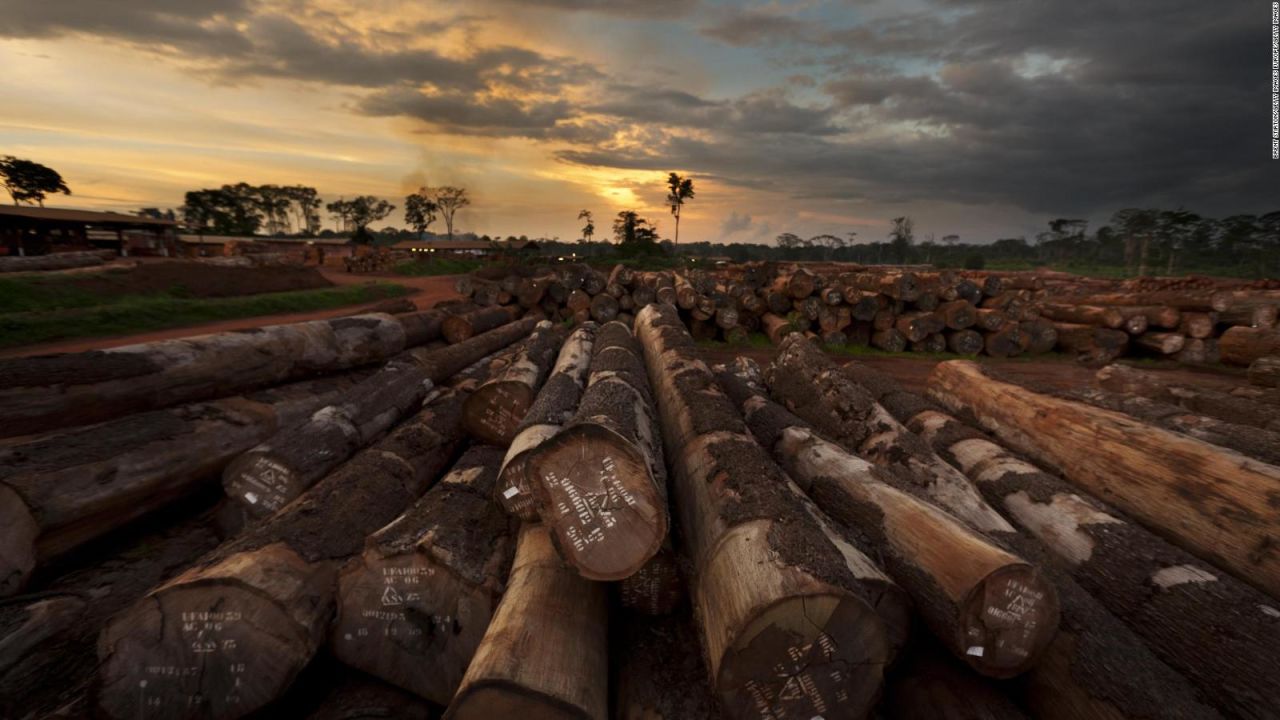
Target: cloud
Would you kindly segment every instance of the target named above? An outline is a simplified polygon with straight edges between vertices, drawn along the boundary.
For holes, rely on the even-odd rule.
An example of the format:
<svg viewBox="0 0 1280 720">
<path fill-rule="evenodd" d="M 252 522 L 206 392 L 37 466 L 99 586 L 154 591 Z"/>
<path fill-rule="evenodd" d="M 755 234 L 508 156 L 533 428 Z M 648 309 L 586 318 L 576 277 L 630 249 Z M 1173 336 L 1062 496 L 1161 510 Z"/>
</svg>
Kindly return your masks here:
<svg viewBox="0 0 1280 720">
<path fill-rule="evenodd" d="M 734 211 L 723 220 L 720 226 L 720 231 L 721 235 L 726 236 L 750 230 L 753 224 L 752 216 Z"/>
<path fill-rule="evenodd" d="M 367 114 L 378 116 L 406 116 L 415 118 L 445 131 L 458 134 L 540 137 L 546 137 L 561 121 L 568 120 L 573 113 L 567 101 L 539 102 L 522 102 L 506 98 L 482 98 L 458 91 L 432 95 L 428 95 L 410 88 L 395 88 L 378 92 L 363 101 L 359 108 Z"/>
</svg>

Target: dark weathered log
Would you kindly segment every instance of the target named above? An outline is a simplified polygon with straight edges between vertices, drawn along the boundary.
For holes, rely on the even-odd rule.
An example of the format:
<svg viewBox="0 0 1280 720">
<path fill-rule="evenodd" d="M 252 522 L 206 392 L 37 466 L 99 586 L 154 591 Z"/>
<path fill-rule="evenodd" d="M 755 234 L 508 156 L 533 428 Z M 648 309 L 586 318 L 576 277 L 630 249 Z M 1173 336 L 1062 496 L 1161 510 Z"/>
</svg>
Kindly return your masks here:
<svg viewBox="0 0 1280 720">
<path fill-rule="evenodd" d="M 493 498 L 507 512 L 527 521 L 535 521 L 538 517 L 531 478 L 526 467 L 529 452 L 557 433 L 576 413 L 588 373 L 597 326 L 593 323 L 587 323 L 577 328 L 563 344 L 549 376 L 522 420 L 507 451 Z"/>
<path fill-rule="evenodd" d="M 1280 388 L 1280 356 L 1264 356 L 1253 361 L 1248 367 L 1248 379 L 1251 384 L 1258 386 L 1274 388 Z"/>
<path fill-rule="evenodd" d="M 914 647 L 892 674 L 886 688 L 886 696 L 882 708 L 888 717 L 898 720 L 1028 720 L 1006 691 L 957 663 L 932 644 L 921 643 L 925 647 Z"/>
<path fill-rule="evenodd" d="M 675 471 L 673 487 L 681 517 L 682 537 L 694 565 L 692 597 L 711 677 L 726 712 L 736 717 L 863 717 L 873 704 L 906 622 L 901 608 L 876 605 L 890 595 L 862 596 L 863 580 L 884 575 L 829 527 L 755 442 L 729 400 L 720 392 L 673 308 L 652 305 L 637 316 L 637 328 L 659 408 L 664 444 Z"/>
<path fill-rule="evenodd" d="M 1263 717 L 1266 708 L 1280 707 L 1280 681 L 1270 669 L 1280 664 L 1280 631 L 1274 615 L 1278 602 L 1159 538 L 1108 507 L 1019 458 L 974 429 L 935 409 L 922 409 L 908 423 L 975 481 L 985 496 L 1054 554 L 1076 581 L 1129 626 L 1172 667 L 1194 682 L 1211 702 L 1239 717 Z M 1202 661 L 1205 655 L 1216 658 L 1212 664 Z M 916 398 L 916 409 L 929 407 Z"/>
<path fill-rule="evenodd" d="M 461 372 L 481 359 L 508 347 L 530 334 L 539 321 L 536 317 L 529 317 L 506 324 L 476 336 L 464 342 L 438 349 L 418 348 L 409 351 L 399 358 L 410 359 L 425 370 L 428 378 L 435 384 L 439 384 Z"/>
<path fill-rule="evenodd" d="M 975 307 L 970 303 L 964 300 L 956 300 L 939 305 L 936 312 L 943 320 L 947 328 L 954 330 L 961 330 L 973 326 L 977 320 L 977 312 Z"/>
<path fill-rule="evenodd" d="M 188 565 L 220 542 L 212 512 L 184 510 L 175 522 L 134 535 L 103 561 L 59 578 L 25 601 L 20 596 L 0 604 L 0 717 L 44 717 L 62 705 L 86 693 L 96 671 L 95 643 L 99 632 L 114 613 L 123 609 L 165 578 Z M 89 715 L 87 706 L 81 716 Z"/>
<path fill-rule="evenodd" d="M 416 410 L 433 386 L 425 370 L 410 362 L 393 361 L 382 370 L 352 387 L 333 403 L 320 408 L 305 421 L 282 429 L 263 442 L 235 458 L 221 474 L 226 495 L 252 517 L 260 518 L 274 513 L 297 497 L 335 467 L 384 434 L 405 415 Z"/>
<path fill-rule="evenodd" d="M 898 315 L 895 326 L 909 342 L 919 342 L 929 335 L 941 332 L 946 326 L 941 316 L 930 312 L 917 312 Z"/>
<path fill-rule="evenodd" d="M 940 333 L 934 333 L 917 342 L 910 343 L 909 349 L 913 352 L 930 353 L 942 353 L 947 351 L 947 344 L 946 337 Z"/>
<path fill-rule="evenodd" d="M 428 702 L 380 681 L 351 672 L 339 672 L 332 690 L 319 701 L 319 707 L 313 712 L 306 716 L 306 720 L 431 720 L 437 716 Z"/>
<path fill-rule="evenodd" d="M 895 327 L 874 332 L 870 337 L 870 344 L 874 347 L 887 352 L 902 352 L 906 350 L 907 344 L 907 339 Z"/>
<path fill-rule="evenodd" d="M 35 567 L 215 482 L 228 462 L 282 428 L 298 423 L 321 406 L 330 404 L 362 376 L 350 375 L 315 381 L 305 381 L 243 396 L 130 415 L 114 421 L 35 438 L 27 442 L 0 447 L 0 597 L 21 590 Z"/>
<path fill-rule="evenodd" d="M 1030 343 L 1023 333 L 1019 324 L 1015 322 L 1007 321 L 1001 329 L 994 332 L 985 333 L 985 353 L 990 356 L 1000 358 L 1007 358 L 1021 354 Z"/>
<path fill-rule="evenodd" d="M 401 324 L 404 330 L 406 347 L 412 347 L 425 344 L 441 338 L 442 322 L 453 313 L 447 309 L 433 309 L 425 311 L 408 313 L 400 315 L 396 318 Z"/>
<path fill-rule="evenodd" d="M 1280 465 L 1280 433 L 1246 425 L 1241 425 L 1194 413 L 1178 405 L 1145 397 L 1120 394 L 1103 390 L 1088 389 L 1065 394 L 1068 398 L 1132 416 L 1140 420 L 1216 445 L 1228 448 L 1265 463 Z"/>
<path fill-rule="evenodd" d="M 1112 307 L 1045 303 L 1040 306 L 1041 315 L 1049 319 L 1061 322 L 1090 325 L 1112 329 L 1121 329 L 1124 324 L 1125 316 L 1117 309 Z"/>
<path fill-rule="evenodd" d="M 608 282 L 618 284 L 624 287 L 630 287 L 634 281 L 634 274 L 631 269 L 621 264 L 617 264 L 612 269 L 608 277 Z"/>
<path fill-rule="evenodd" d="M 1280 431 L 1280 414 L 1275 407 L 1265 403 L 1209 389 L 1182 384 L 1175 384 L 1157 372 L 1146 371 L 1122 365 L 1110 365 L 1098 371 L 1096 378 L 1100 386 L 1113 392 L 1137 395 L 1179 405 L 1191 411 L 1227 422 L 1246 425 L 1273 431 Z"/>
<path fill-rule="evenodd" d="M 1080 535 L 1071 531 L 1091 518 L 1077 503 L 1050 502 L 1036 487 L 1018 485 L 1019 477 L 1006 472 L 1025 465 L 974 431 L 963 432 L 933 404 L 904 391 L 893 380 L 856 362 L 845 365 L 845 376 L 856 381 L 891 412 L 895 419 L 921 434 L 945 459 L 970 473 L 984 496 L 1023 524 L 1019 532 L 993 532 L 989 535 L 1038 565 L 1057 589 L 1061 610 L 1061 628 L 1039 663 L 1023 677 L 1027 703 L 1037 717 L 1083 720 L 1094 718 L 1218 718 L 1188 687 L 1187 682 L 1152 653 L 1126 625 L 1110 613 L 1071 576 L 1055 555 L 1078 552 Z M 968 464 L 975 448 L 994 447 L 999 451 L 990 459 Z M 1146 597 L 1150 592 L 1139 582 L 1133 589 Z M 1139 578 L 1142 574 L 1126 575 L 1122 569 L 1115 576 Z M 1110 579 L 1113 570 L 1109 568 L 1101 571 Z M 970 453 L 961 459 L 952 451 Z M 1116 546 L 1123 553 L 1124 542 Z"/>
<path fill-rule="evenodd" d="M 982 352 L 986 341 L 978 331 L 965 329 L 952 332 L 947 335 L 947 346 L 952 352 L 963 355 L 977 355 Z"/>
<path fill-rule="evenodd" d="M 334 655 L 345 663 L 444 706 L 453 697 L 499 602 L 515 546 L 510 519 L 491 499 L 504 451 L 477 444 L 464 453 L 447 475 L 401 516 L 369 537 L 362 555 L 348 564 L 339 575 L 337 613 L 330 642 Z"/>
<path fill-rule="evenodd" d="M 1022 338 L 1026 340 L 1025 351 L 1031 354 L 1043 354 L 1052 351 L 1057 345 L 1058 338 L 1056 326 L 1050 321 L 1041 319 L 1019 322 L 1019 328 Z"/>
<path fill-rule="evenodd" d="M 584 577 L 595 580 L 620 580 L 635 573 L 656 554 L 666 538 L 669 522 L 666 498 L 665 469 L 650 392 L 639 346 L 630 329 L 617 322 L 603 325 L 595 337 L 587 385 L 574 418 L 553 437 L 540 444 L 525 460 L 526 471 L 531 478 L 540 517 L 553 533 L 563 557 Z"/>
<path fill-rule="evenodd" d="M 1082 362 L 1099 364 L 1110 362 L 1123 353 L 1129 342 L 1129 335 L 1123 331 L 1113 330 L 1089 325 L 1055 322 L 1054 325 L 1058 335 L 1058 347 L 1065 351 L 1075 353 Z"/>
<path fill-rule="evenodd" d="M 614 713 L 610 716 L 619 720 L 686 720 L 720 717 L 720 710 L 706 680 L 707 670 L 696 643 L 692 641 L 697 631 L 686 612 L 678 616 L 651 618 L 626 616 L 614 624 L 619 637 L 610 656 L 614 663 L 612 684 L 616 688 Z"/>
<path fill-rule="evenodd" d="M 1259 358 L 1265 356 L 1280 355 L 1280 330 L 1273 329 L 1236 326 L 1225 331 L 1219 341 L 1219 349 L 1222 362 L 1246 367 Z"/>
<path fill-rule="evenodd" d="M 449 343 L 456 344 L 513 321 L 518 317 L 518 308 L 512 307 L 489 307 L 461 315 L 455 315 L 445 319 L 442 323 L 441 333 Z"/>
<path fill-rule="evenodd" d="M 606 592 L 603 585 L 581 578 L 557 556 L 546 527 L 526 524 L 521 528 L 509 584 L 445 717 L 451 720 L 490 720 L 494 718 L 565 718 L 601 720 L 607 715 L 608 692 Z"/>
<path fill-rule="evenodd" d="M 911 272 L 891 272 L 887 273 L 860 273 L 854 276 L 854 284 L 861 290 L 879 293 L 904 302 L 914 302 L 921 294 L 920 284 L 915 274 Z"/>
<path fill-rule="evenodd" d="M 1278 317 L 1280 313 L 1280 301 L 1274 300 L 1233 300 L 1225 304 L 1223 309 L 1216 313 L 1218 321 L 1230 325 L 1241 325 L 1256 328 L 1273 328 L 1277 325 Z"/>
<path fill-rule="evenodd" d="M 773 288 L 775 292 L 783 293 L 794 299 L 803 299 L 813 294 L 815 290 L 815 275 L 802 268 L 798 268 L 791 273 L 779 276 L 774 282 Z"/>
<path fill-rule="evenodd" d="M 520 279 L 514 294 L 517 302 L 521 307 L 528 309 L 538 307 L 545 295 L 551 281 L 551 277 L 531 277 Z"/>
<path fill-rule="evenodd" d="M 590 306 L 590 311 L 592 319 L 602 323 L 608 322 L 613 320 L 617 317 L 619 310 L 619 304 L 614 298 L 607 294 L 603 293 L 593 296 Z"/>
<path fill-rule="evenodd" d="M 1177 332 L 1191 338 L 1202 339 L 1212 337 L 1214 333 L 1214 329 L 1219 320 L 1217 312 L 1188 312 L 1183 314 Z"/>
<path fill-rule="evenodd" d="M 975 325 L 978 329 L 988 331 L 998 331 L 1006 325 L 1008 318 L 1001 310 L 995 309 L 990 309 L 980 308 L 975 310 Z"/>
<path fill-rule="evenodd" d="M 337 371 L 383 360 L 405 348 L 405 332 L 399 321 L 388 315 L 362 315 L 132 345 L 98 351 L 0 360 L 0 416 L 6 419 L 0 427 L 0 438 L 30 434 L 102 421 L 128 414 L 211 398 L 226 396 L 319 373 Z"/>
<path fill-rule="evenodd" d="M 1180 290 L 1124 293 L 1096 293 L 1074 299 L 1075 302 L 1096 305 L 1119 306 L 1165 306 L 1181 311 L 1206 311 L 1213 310 L 1211 299 L 1207 295 L 1190 293 Z"/>
<path fill-rule="evenodd" d="M 935 636 L 959 659 L 985 675 L 1007 679 L 1031 667 L 1052 638 L 1057 626 L 1057 599 L 1053 586 L 1036 568 L 994 544 L 962 522 L 926 502 L 893 487 L 887 471 L 849 453 L 818 436 L 809 425 L 748 386 L 742 378 L 724 370 L 716 375 L 720 385 L 741 408 L 755 437 L 806 490 L 820 508 L 860 540 L 859 545 L 882 562 L 891 577 L 908 592 Z"/>
<path fill-rule="evenodd" d="M 499 376 L 489 380 L 468 397 L 464 413 L 464 427 L 470 436 L 482 442 L 506 447 L 511 444 L 517 430 L 535 399 L 555 360 L 564 337 L 564 328 L 544 321 L 539 324 L 508 367 Z"/>
<path fill-rule="evenodd" d="M 1127 321 L 1136 317 L 1142 317 L 1150 327 L 1175 330 L 1181 322 L 1181 311 L 1173 307 L 1154 305 L 1156 306 L 1113 306 Z M 1130 331 L 1130 334 L 1139 334 L 1147 329 L 1143 328 L 1137 332 Z"/>
<path fill-rule="evenodd" d="M 1060 470 L 1073 484 L 1108 498 L 1172 542 L 1276 596 L 1280 596 L 1280 554 L 1269 551 L 1280 543 L 1280 508 L 1266 498 L 1268 490 L 1280 484 L 1280 469 L 1195 439 L 1135 421 L 1125 415 L 1040 394 L 986 376 L 980 367 L 968 361 L 940 362 L 930 379 L 930 396 L 955 412 L 964 409 L 1010 446 Z"/>
<path fill-rule="evenodd" d="M 178 718 L 235 718 L 256 710 L 282 694 L 323 643 L 335 601 L 337 564 L 360 552 L 367 536 L 400 514 L 450 465 L 464 440 L 460 418 L 465 397 L 483 378 L 483 364 L 456 389 L 445 390 L 408 422 L 325 478 L 285 509 L 222 546 L 191 569 L 152 591 L 114 619 L 99 638 L 99 710 L 109 718 L 134 718 L 147 714 Z"/>
<path fill-rule="evenodd" d="M 856 295 L 850 294 L 850 290 L 846 290 L 846 298 L 852 308 L 853 319 L 864 321 L 870 321 L 874 319 L 877 313 L 884 309 L 885 304 L 883 298 L 877 293 L 860 292 Z"/>
</svg>

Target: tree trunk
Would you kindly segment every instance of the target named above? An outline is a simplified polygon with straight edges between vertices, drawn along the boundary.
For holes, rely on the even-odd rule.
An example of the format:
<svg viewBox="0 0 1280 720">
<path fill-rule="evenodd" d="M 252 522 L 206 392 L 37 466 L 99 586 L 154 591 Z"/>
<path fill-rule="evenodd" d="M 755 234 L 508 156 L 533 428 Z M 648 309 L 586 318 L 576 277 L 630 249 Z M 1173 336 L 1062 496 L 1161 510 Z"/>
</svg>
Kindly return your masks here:
<svg viewBox="0 0 1280 720">
<path fill-rule="evenodd" d="M 964 360 L 939 363 L 930 379 L 930 395 L 950 409 L 971 411 L 982 426 L 1016 449 L 1057 468 L 1077 486 L 1114 499 L 1116 504 L 1174 543 L 1276 596 L 1280 596 L 1280 556 L 1270 550 L 1280 542 L 1280 509 L 1266 500 L 1264 489 L 1280 483 L 1280 469 L 1206 443 L 1134 421 L 1125 415 L 1038 394 L 986 376 L 978 366 Z"/>
<path fill-rule="evenodd" d="M 1122 365 L 1111 365 L 1097 371 L 1096 378 L 1102 388 L 1122 394 L 1131 394 L 1179 405 L 1188 410 L 1226 422 L 1247 425 L 1271 431 L 1280 431 L 1280 415 L 1275 408 L 1267 404 L 1208 389 L 1173 384 L 1158 373 L 1140 370 Z"/>
<path fill-rule="evenodd" d="M 1006 678 L 1022 673 L 1033 664 L 1056 632 L 1058 610 L 1055 589 L 1035 568 L 932 505 L 893 487 L 886 471 L 848 453 L 814 433 L 806 423 L 750 388 L 742 378 L 723 370 L 717 376 L 720 385 L 740 407 L 755 437 L 828 515 L 857 536 L 908 594 L 936 637 L 959 659 L 986 676 Z"/>
<path fill-rule="evenodd" d="M 99 639 L 99 710 L 109 718 L 134 718 L 150 714 L 176 718 L 232 718 L 246 715 L 282 695 L 325 639 L 335 601 L 337 564 L 360 552 L 367 536 L 389 522 L 426 490 L 454 459 L 464 440 L 461 419 L 464 398 L 483 378 L 480 365 L 475 378 L 442 393 L 411 420 L 322 480 L 288 507 L 206 557 L 197 566 L 161 586 L 114 619 Z M 202 668 L 194 674 L 183 669 Z"/>
<path fill-rule="evenodd" d="M 726 713 L 736 717 L 864 717 L 873 705 L 904 622 L 900 607 L 877 607 L 877 602 L 890 597 L 863 595 L 864 582 L 883 575 L 843 539 L 837 539 L 752 438 L 729 400 L 719 391 L 672 307 L 652 306 L 637 316 L 637 330 L 658 402 L 664 444 L 673 464 L 683 537 L 694 565 L 692 597 L 712 681 Z"/>
<path fill-rule="evenodd" d="M 926 409 L 910 421 L 934 446 L 977 482 L 985 496 L 1036 537 L 1064 564 L 1074 579 L 1147 642 L 1165 661 L 1195 683 L 1216 705 L 1241 716 L 1260 717 L 1270 708 L 1280 707 L 1280 679 L 1269 669 L 1280 666 L 1280 632 L 1267 608 L 1277 605 L 1272 599 L 1155 536 L 1108 507 L 1020 459 L 975 430 L 942 413 Z M 1214 663 L 1204 663 L 1204 656 L 1218 658 Z"/>
<path fill-rule="evenodd" d="M 868 392 L 844 376 L 832 361 L 807 343 L 787 341 L 765 373 L 772 398 L 815 427 L 818 432 L 837 442 L 846 449 L 879 465 L 890 467 L 910 488 L 982 532 L 1012 532 L 1012 527 L 983 500 L 967 478 L 941 460 L 929 447 L 908 431 L 874 400 Z"/>
<path fill-rule="evenodd" d="M 1165 332 L 1148 332 L 1133 338 L 1132 342 L 1138 346 L 1152 352 L 1164 355 L 1172 355 L 1182 350 L 1187 340 L 1187 336 L 1181 333 Z"/>
<path fill-rule="evenodd" d="M 575 417 L 554 436 L 534 449 L 525 461 L 542 521 L 550 527 L 562 555 L 585 578 L 604 581 L 621 580 L 637 572 L 661 548 L 668 531 L 665 470 L 650 391 L 639 346 L 630 329 L 620 323 L 602 325 L 595 339 L 588 381 Z"/>
<path fill-rule="evenodd" d="M 498 605 L 511 563 L 515 542 L 508 517 L 491 499 L 504 452 L 491 446 L 474 445 L 460 458 L 447 475 L 402 515 L 369 537 L 363 554 L 345 567 L 339 575 L 337 613 L 330 642 L 335 657 L 347 664 L 444 706 L 452 699 Z"/>
<path fill-rule="evenodd" d="M 261 518 L 276 512 L 301 494 L 335 467 L 380 437 L 405 416 L 417 409 L 433 386 L 425 371 L 410 363 L 393 361 L 382 370 L 351 388 L 333 403 L 318 410 L 305 422 L 281 429 L 265 441 L 235 458 L 222 472 L 222 483 L 227 496 L 252 517 Z"/>
<path fill-rule="evenodd" d="M 1090 325 L 1112 329 L 1120 329 L 1124 326 L 1125 316 L 1118 308 L 1099 306 L 1059 304 L 1044 303 L 1040 307 L 1040 312 L 1043 317 L 1053 320 L 1063 322 Z"/>
<path fill-rule="evenodd" d="M 442 334 L 447 341 L 452 344 L 460 343 L 477 335 L 499 327 L 518 319 L 518 308 L 510 306 L 501 306 L 485 308 L 461 315 L 456 315 L 445 319 L 442 323 Z"/>
<path fill-rule="evenodd" d="M 580 577 L 557 557 L 547 528 L 528 524 L 522 527 L 507 590 L 446 713 L 448 720 L 489 720 L 493 718 L 572 718 L 578 720 L 605 720 L 607 713 L 607 615 L 605 587 Z"/>
<path fill-rule="evenodd" d="M 1033 521 L 1019 532 L 991 532 L 990 536 L 1037 565 L 1057 589 L 1061 612 L 1061 628 L 1039 663 L 1024 676 L 1027 700 L 1036 717 L 1077 720 L 1112 718 L 1116 720 L 1140 717 L 1218 718 L 1218 714 L 1200 703 L 1183 678 L 1158 659 L 1129 628 L 1109 612 L 1073 578 L 1054 556 L 1075 550 L 1078 537 L 1069 532 L 1090 517 L 1086 512 L 1076 517 L 1080 504 L 1049 504 L 1044 493 L 1017 485 L 1022 476 L 1006 473 L 1012 467 L 1030 467 L 1015 458 L 996 454 L 995 459 L 970 464 L 951 451 L 960 441 L 989 443 L 979 432 L 939 431 L 939 419 L 948 420 L 932 402 L 902 391 L 895 381 L 858 363 L 848 363 L 842 371 L 878 399 L 898 421 L 906 423 L 947 460 L 971 473 L 984 497 L 1007 511 L 1020 524 L 1024 518 Z M 1059 518 L 1061 524 L 1035 523 L 1045 517 Z M 1030 504 L 1041 512 L 1018 514 Z M 990 483 L 991 475 L 1003 476 L 999 483 Z"/>
<path fill-rule="evenodd" d="M 516 432 L 551 369 L 564 337 L 563 328 L 544 321 L 538 325 L 527 342 L 504 372 L 480 387 L 468 397 L 464 413 L 464 427 L 471 436 L 480 442 L 503 446 L 510 446 Z"/>
<path fill-rule="evenodd" d="M 1280 388 L 1280 356 L 1265 356 L 1254 360 L 1248 367 L 1248 379 L 1250 383 L 1257 386 L 1273 388 Z"/>
<path fill-rule="evenodd" d="M 1259 358 L 1266 356 L 1280 355 L 1280 330 L 1237 326 L 1228 329 L 1220 338 L 1219 347 L 1222 362 L 1246 367 Z"/>
<path fill-rule="evenodd" d="M 249 395 L 130 415 L 114 421 L 35 438 L 26 443 L 0 448 L 0 577 L 0 597 L 21 591 L 34 568 L 207 486 L 232 459 L 283 428 L 301 421 L 318 407 L 332 402 L 353 385 L 358 376 L 342 376 L 329 379 L 301 382 Z"/>
<path fill-rule="evenodd" d="M 576 329 L 561 348 L 551 373 L 518 427 L 506 455 L 495 490 L 494 499 L 508 513 L 530 522 L 538 519 L 531 478 L 526 465 L 530 451 L 557 433 L 575 414 L 586 382 L 596 331 L 596 324 L 590 323 Z"/>
<path fill-rule="evenodd" d="M 400 322 L 388 315 L 361 315 L 139 344 L 98 351 L 0 360 L 0 415 L 7 420 L 0 428 L 0 437 L 31 434 L 108 420 L 124 415 L 217 397 L 225 397 L 259 387 L 274 385 L 314 374 L 338 371 L 387 359 L 405 347 L 405 332 Z"/>
</svg>

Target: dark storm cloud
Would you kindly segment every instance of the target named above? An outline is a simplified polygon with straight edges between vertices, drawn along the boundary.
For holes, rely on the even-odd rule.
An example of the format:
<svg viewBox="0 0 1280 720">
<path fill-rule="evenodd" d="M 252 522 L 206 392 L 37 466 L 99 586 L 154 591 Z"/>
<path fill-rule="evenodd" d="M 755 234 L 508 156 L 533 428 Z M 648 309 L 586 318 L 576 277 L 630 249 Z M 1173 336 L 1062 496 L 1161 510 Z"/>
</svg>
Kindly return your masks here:
<svg viewBox="0 0 1280 720">
<path fill-rule="evenodd" d="M 683 16 L 693 11 L 699 5 L 698 0 L 484 0 L 491 4 L 514 6 L 519 8 L 550 9 L 566 11 L 584 11 L 623 16 L 671 18 Z"/>
<path fill-rule="evenodd" d="M 816 33 L 817 28 L 812 24 L 785 15 L 753 9 L 728 11 L 721 15 L 718 20 L 701 28 L 700 32 L 704 35 L 735 46 L 760 45 L 796 41 Z"/>
<path fill-rule="evenodd" d="M 839 132 L 832 123 L 833 112 L 830 108 L 800 106 L 789 101 L 784 94 L 776 91 L 762 91 L 731 100 L 708 100 L 689 93 L 660 87 L 613 84 L 605 93 L 610 99 L 587 107 L 587 111 L 634 122 L 653 123 L 668 127 L 717 130 L 746 133 L 802 133 L 821 135 Z"/>
<path fill-rule="evenodd" d="M 44 38 L 72 34 L 96 35 L 159 45 L 170 45 L 219 52 L 244 51 L 248 46 L 230 21 L 249 13 L 248 0 L 82 0 L 78 2 L 53 2 L 46 0 L 0 0 L 0 37 L 27 37 Z"/>
<path fill-rule="evenodd" d="M 361 105 L 361 110 L 367 114 L 378 116 L 406 116 L 416 118 L 441 129 L 462 134 L 538 137 L 547 137 L 559 122 L 569 119 L 573 115 L 570 105 L 565 101 L 524 103 L 509 99 L 495 98 L 478 98 L 460 91 L 427 96 L 413 88 L 395 88 L 378 92 L 366 99 Z"/>
</svg>

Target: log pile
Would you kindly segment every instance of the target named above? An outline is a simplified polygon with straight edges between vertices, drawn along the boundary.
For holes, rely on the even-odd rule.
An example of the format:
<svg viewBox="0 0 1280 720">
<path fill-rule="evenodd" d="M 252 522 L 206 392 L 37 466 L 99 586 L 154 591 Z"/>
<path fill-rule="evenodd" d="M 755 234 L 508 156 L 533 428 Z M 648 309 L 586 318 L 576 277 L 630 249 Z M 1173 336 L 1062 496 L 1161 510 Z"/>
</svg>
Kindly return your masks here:
<svg viewBox="0 0 1280 720">
<path fill-rule="evenodd" d="M 1280 706 L 1280 605 L 1277 395 L 1266 361 L 1229 393 L 1113 364 L 1096 373 L 1097 388 L 1049 396 L 1005 381 L 966 360 L 939 363 L 922 397 L 860 363 L 839 364 L 821 351 L 823 323 L 874 342 L 934 352 L 938 343 L 1012 355 L 1064 342 L 1097 360 L 1117 332 L 1128 349 L 1155 343 L 1158 332 L 1199 340 L 1190 300 L 1177 317 L 1096 302 L 1112 286 L 1091 283 L 1089 304 L 1039 298 L 1073 281 L 1057 275 L 940 273 L 921 268 L 858 272 L 837 284 L 839 268 L 732 267 L 722 274 L 603 272 L 572 265 L 464 278 L 468 301 L 426 311 L 282 326 L 244 337 L 206 336 L 93 355 L 14 361 L 13 409 L 36 429 L 0 444 L 0 591 L 0 628 L 0 715 L 16 717 L 193 718 L 294 717 L 854 718 L 978 717 L 1086 720 L 1267 718 Z M 756 322 L 780 343 L 764 371 L 747 359 L 709 368 L 696 338 L 725 337 Z M 1126 288 L 1143 301 L 1220 286 Z M 242 528 L 222 523 L 228 508 L 249 508 Z M 76 407 L 99 390 L 101 406 Z"/>
<path fill-rule="evenodd" d="M 1276 326 L 1280 294 L 1268 289 L 1203 279 L 1184 284 L 1166 282 L 1153 291 L 1132 282 L 1093 280 L 1051 272 L 989 273 L 849 265 L 782 265 L 771 263 L 749 263 L 722 269 L 637 272 L 621 266 L 607 273 L 580 264 L 519 268 L 508 276 L 491 267 L 459 283 L 458 291 L 478 305 L 542 310 L 548 317 L 576 321 L 628 321 L 650 301 L 674 304 L 695 340 L 746 343 L 752 333 L 761 333 L 777 346 L 788 334 L 801 333 L 828 346 L 867 346 L 890 352 L 908 351 L 1008 358 L 1057 351 L 1098 366 L 1123 356 L 1161 357 L 1196 364 L 1217 363 L 1224 340 L 1229 348 L 1222 361 L 1247 364 L 1272 341 L 1226 335 L 1237 328 L 1267 333 Z"/>
</svg>

